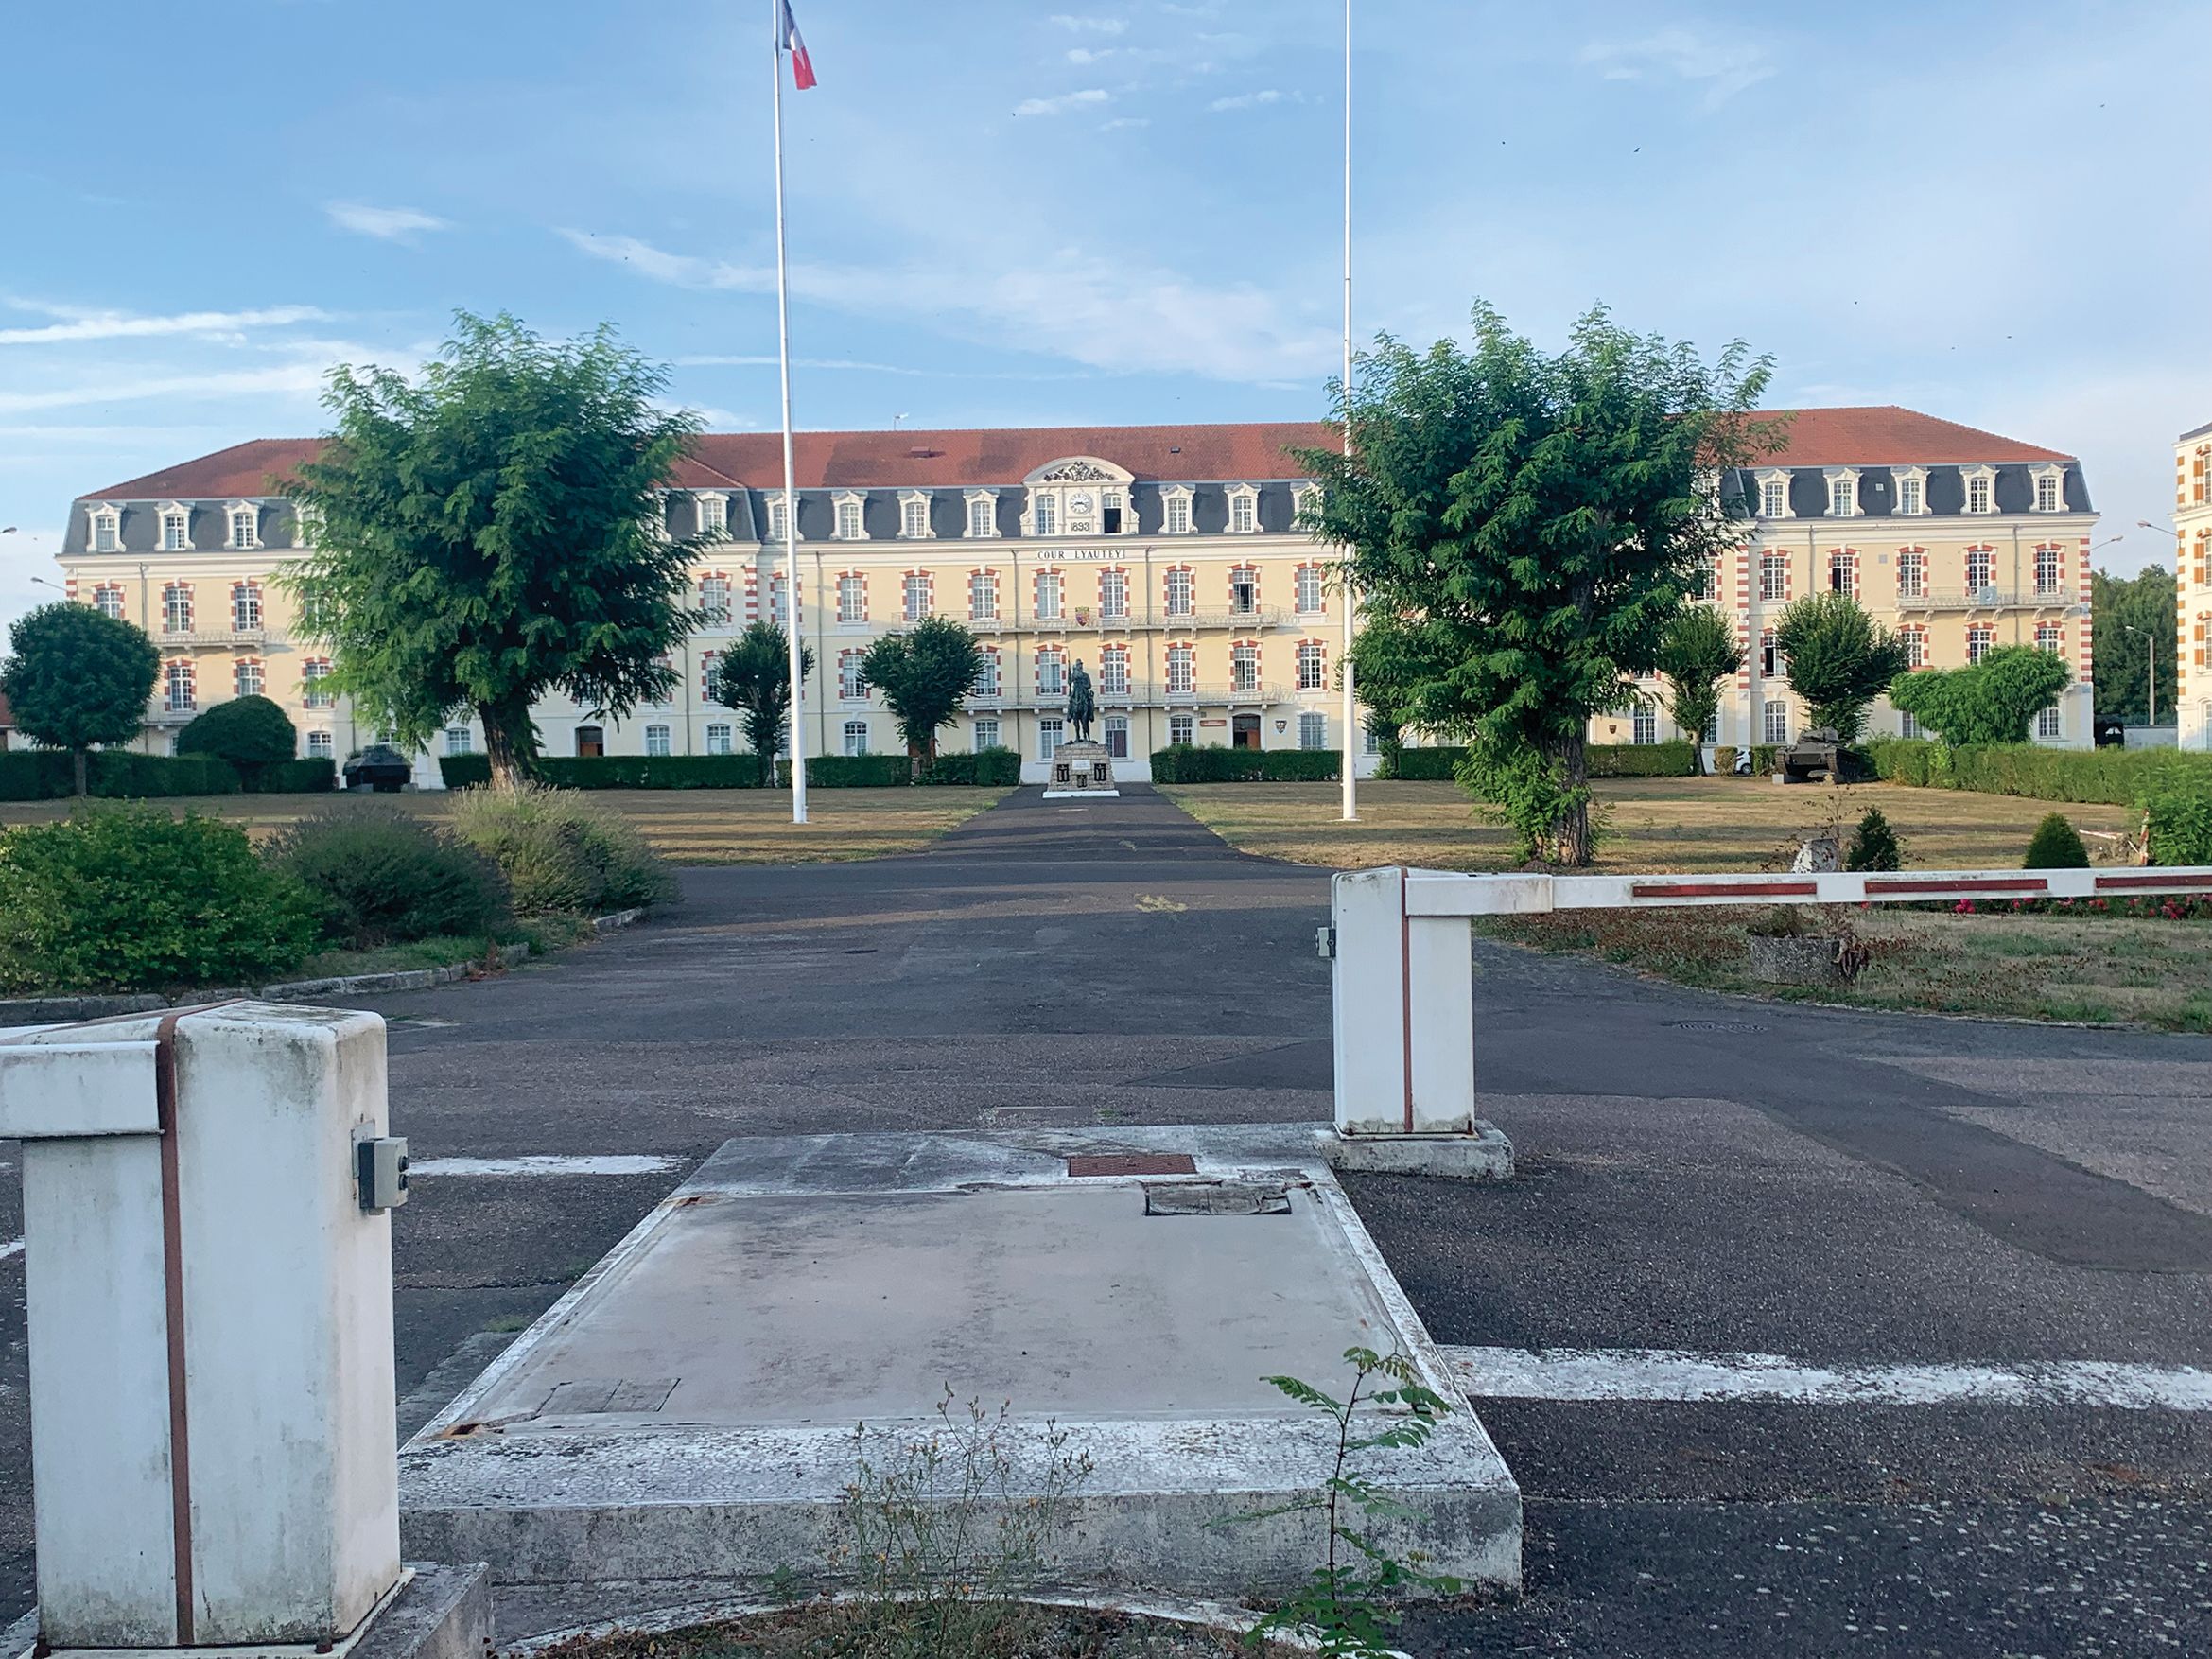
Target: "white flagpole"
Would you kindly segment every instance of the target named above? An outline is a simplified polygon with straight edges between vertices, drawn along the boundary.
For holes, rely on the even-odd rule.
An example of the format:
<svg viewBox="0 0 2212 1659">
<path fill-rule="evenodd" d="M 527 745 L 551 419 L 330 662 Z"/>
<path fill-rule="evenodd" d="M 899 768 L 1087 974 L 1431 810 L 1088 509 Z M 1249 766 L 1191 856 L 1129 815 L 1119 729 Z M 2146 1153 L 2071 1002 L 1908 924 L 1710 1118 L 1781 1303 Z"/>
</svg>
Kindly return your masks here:
<svg viewBox="0 0 2212 1659">
<path fill-rule="evenodd" d="M 772 74 L 775 140 L 775 189 L 779 366 L 781 386 L 786 620 L 790 686 L 790 746 L 792 757 L 792 822 L 807 823 L 807 790 L 805 771 L 803 659 L 799 572 L 795 551 L 796 529 L 785 220 L 781 71 L 786 44 L 784 36 L 784 0 L 770 0 L 773 37 Z M 768 585 L 772 617 L 774 590 L 772 578 Z"/>
<path fill-rule="evenodd" d="M 1352 0 L 1345 0 L 1344 119 L 1343 353 L 1342 390 L 1347 423 L 1344 441 L 1348 457 L 1350 452 L 1350 410 L 1352 381 L 1352 314 L 1351 310 L 1352 252 L 1351 183 Z M 1341 796 L 1341 819 L 1346 822 L 1357 821 L 1356 761 L 1359 733 L 1351 650 L 1355 638 L 1357 596 L 1348 572 L 1343 591 L 1343 611 Z"/>
</svg>

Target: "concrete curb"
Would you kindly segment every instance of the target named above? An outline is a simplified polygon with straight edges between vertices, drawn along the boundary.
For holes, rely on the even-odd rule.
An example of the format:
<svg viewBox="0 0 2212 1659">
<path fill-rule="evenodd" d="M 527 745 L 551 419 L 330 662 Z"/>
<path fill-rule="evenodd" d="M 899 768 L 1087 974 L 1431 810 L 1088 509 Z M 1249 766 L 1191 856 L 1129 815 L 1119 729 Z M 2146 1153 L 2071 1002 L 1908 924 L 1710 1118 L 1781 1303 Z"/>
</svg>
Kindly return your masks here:
<svg viewBox="0 0 2212 1659">
<path fill-rule="evenodd" d="M 0 999 L 0 1026 L 63 1023 L 230 1000 L 301 1001 L 332 996 L 346 996 L 427 989 L 466 979 L 482 958 L 436 968 L 325 977 L 267 985 L 257 988 L 242 987 L 205 987 L 170 996 L 153 992 L 9 999 Z M 594 933 L 602 934 L 631 925 L 643 917 L 643 908 L 632 908 L 590 919 Z M 502 969 L 514 969 L 533 953 L 526 941 L 500 947 L 497 956 Z"/>
<path fill-rule="evenodd" d="M 786 1610 L 793 1603 L 742 1597 L 671 1605 L 636 1615 L 543 1633 L 504 1644 L 498 1651 L 508 1659 L 521 1659 L 573 1641 L 630 1635 L 653 1635 Z M 1104 1611 L 1243 1635 L 1260 1622 L 1261 1614 L 1222 1601 L 1164 1595 L 1062 1594 L 1040 1589 L 1018 1598 L 1036 1606 Z M 1279 1633 L 1268 1637 L 1269 1643 L 1299 1651 L 1321 1651 L 1320 1640 L 1305 1633 Z M 860 1598 L 851 1592 L 808 1598 L 844 1604 Z M 1398 1650 L 1385 1650 L 1389 1659 L 1411 1659 Z"/>
</svg>

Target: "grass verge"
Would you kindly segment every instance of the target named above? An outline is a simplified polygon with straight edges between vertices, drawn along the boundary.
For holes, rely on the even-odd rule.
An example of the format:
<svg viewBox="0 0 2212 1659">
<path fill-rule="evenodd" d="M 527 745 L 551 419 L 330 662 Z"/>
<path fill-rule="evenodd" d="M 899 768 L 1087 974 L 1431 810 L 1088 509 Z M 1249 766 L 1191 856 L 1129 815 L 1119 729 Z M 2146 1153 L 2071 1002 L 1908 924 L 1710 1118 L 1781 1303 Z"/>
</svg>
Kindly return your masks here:
<svg viewBox="0 0 2212 1659">
<path fill-rule="evenodd" d="M 515 922 L 502 929 L 494 938 L 451 936 L 432 938 L 362 951 L 335 951 L 320 952 L 308 958 L 287 978 L 305 979 L 430 969 L 485 960 L 489 946 L 528 942 L 533 955 L 547 955 L 595 935 L 589 918 L 550 916 Z"/>
<path fill-rule="evenodd" d="M 1764 912 L 1753 908 L 1711 908 L 1566 912 L 1541 917 L 1483 918 L 1475 924 L 1486 936 L 1547 951 L 1588 953 L 1646 974 L 1694 987 L 1783 1000 L 1814 1001 L 1872 1008 L 2093 1023 L 2125 1023 L 2183 1032 L 2212 1032 L 2212 923 L 2198 920 L 2075 919 L 2048 915 L 1955 915 L 1891 908 L 1805 907 L 1808 924 L 1845 923 L 1870 946 L 1872 958 L 1853 986 L 1782 987 L 1751 979 L 1748 969 L 1745 926 Z"/>
<path fill-rule="evenodd" d="M 809 795 L 810 824 L 791 823 L 791 796 L 787 791 L 734 790 L 600 791 L 590 795 L 632 821 L 656 852 L 675 864 L 736 864 L 841 862 L 916 851 L 1009 794 L 1004 788 L 934 787 L 814 790 Z M 443 822 L 449 813 L 450 796 L 443 792 L 392 795 L 233 795 L 166 799 L 151 803 L 180 812 L 187 810 L 242 824 L 257 840 L 301 818 L 361 805 L 416 812 Z M 0 803 L 0 824 L 44 822 L 68 816 L 70 801 Z"/>
<path fill-rule="evenodd" d="M 1595 871 L 1746 871 L 1786 866 L 1800 838 L 1840 824 L 1847 833 L 1869 808 L 1879 807 L 1902 840 L 1907 864 L 1925 868 L 2019 867 L 2033 830 L 2052 804 L 2024 798 L 1874 783 L 1837 788 L 1732 778 L 1601 778 L 1592 784 L 1606 836 Z M 1443 869 L 1495 870 L 1513 867 L 1513 839 L 1453 784 L 1445 782 L 1367 782 L 1359 786 L 1359 822 L 1342 823 L 1338 785 L 1329 783 L 1166 785 L 1159 791 L 1242 851 L 1325 867 L 1356 868 L 1399 864 Z M 2061 808 L 2096 850 L 2100 838 L 2135 830 L 2141 815 L 2127 808 L 2083 804 Z"/>
</svg>

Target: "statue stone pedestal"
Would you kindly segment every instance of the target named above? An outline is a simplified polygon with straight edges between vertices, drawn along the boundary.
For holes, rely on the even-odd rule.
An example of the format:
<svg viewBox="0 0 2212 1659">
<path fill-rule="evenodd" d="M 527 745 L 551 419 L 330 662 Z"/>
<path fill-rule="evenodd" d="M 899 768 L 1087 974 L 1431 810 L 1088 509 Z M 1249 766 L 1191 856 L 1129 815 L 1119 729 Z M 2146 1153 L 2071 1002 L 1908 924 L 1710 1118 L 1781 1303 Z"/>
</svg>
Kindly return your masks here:
<svg viewBox="0 0 2212 1659">
<path fill-rule="evenodd" d="M 1044 793 L 1044 798 L 1117 797 L 1120 793 L 1114 779 L 1111 758 L 1103 742 L 1081 741 L 1061 745 L 1054 753 Z"/>
</svg>

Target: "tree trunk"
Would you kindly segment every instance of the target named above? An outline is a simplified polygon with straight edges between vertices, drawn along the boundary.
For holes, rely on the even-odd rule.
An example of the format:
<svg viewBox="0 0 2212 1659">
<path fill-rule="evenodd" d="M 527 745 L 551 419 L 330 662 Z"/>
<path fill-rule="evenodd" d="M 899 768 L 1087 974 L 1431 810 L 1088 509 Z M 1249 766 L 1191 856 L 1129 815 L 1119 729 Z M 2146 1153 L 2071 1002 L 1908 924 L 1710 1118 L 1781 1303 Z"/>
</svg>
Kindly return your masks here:
<svg viewBox="0 0 2212 1659">
<path fill-rule="evenodd" d="M 511 707 L 487 704 L 479 706 L 479 715 L 482 723 L 493 784 L 510 788 L 531 780 L 533 758 L 530 717 L 526 704 L 519 710 Z"/>
<path fill-rule="evenodd" d="M 1573 803 L 1555 825 L 1550 863 L 1571 867 L 1586 867 L 1593 860 L 1588 803 L 1584 794 L 1587 784 L 1586 734 L 1578 730 L 1562 742 L 1557 753 L 1560 786 L 1574 795 Z"/>
<path fill-rule="evenodd" d="M 73 750 L 74 795 L 79 798 L 88 795 L 88 751 L 81 746 Z"/>
</svg>

